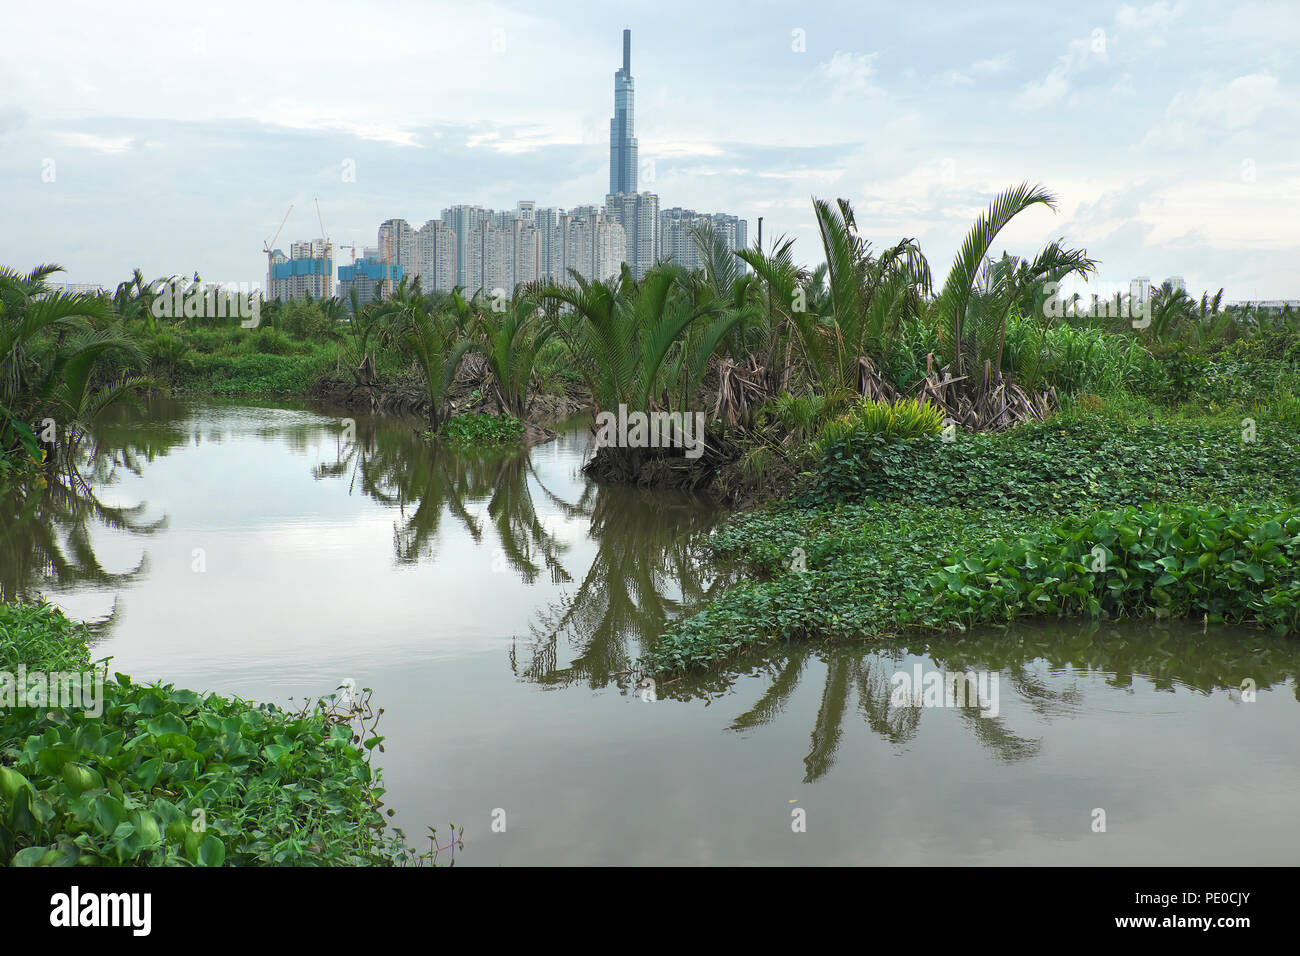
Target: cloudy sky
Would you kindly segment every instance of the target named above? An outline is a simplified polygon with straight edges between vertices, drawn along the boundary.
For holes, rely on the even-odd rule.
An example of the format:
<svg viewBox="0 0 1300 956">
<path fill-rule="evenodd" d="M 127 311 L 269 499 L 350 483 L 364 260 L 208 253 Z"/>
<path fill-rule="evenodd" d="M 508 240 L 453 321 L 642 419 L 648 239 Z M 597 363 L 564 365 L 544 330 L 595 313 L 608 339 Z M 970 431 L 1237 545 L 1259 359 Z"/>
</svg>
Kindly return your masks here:
<svg viewBox="0 0 1300 956">
<path fill-rule="evenodd" d="M 334 243 L 374 244 L 378 222 L 400 216 L 417 227 L 455 202 L 511 207 L 521 198 L 563 207 L 601 202 L 608 183 L 608 127 L 623 27 L 631 27 L 643 188 L 659 193 L 662 205 L 737 213 L 772 234 L 791 234 L 805 263 L 819 258 L 809 198 L 849 198 L 863 232 L 878 245 L 916 237 L 941 278 L 974 216 L 999 190 L 1025 179 L 1043 183 L 1059 196 L 1059 208 L 1025 213 L 997 244 L 1017 254 L 1060 236 L 1099 259 L 1098 291 L 1126 287 L 1129 277 L 1183 275 L 1191 291 L 1226 286 L 1228 298 L 1300 298 L 1300 123 L 1300 5 L 1290 2 L 1021 3 L 740 2 L 360 3 L 103 3 L 6 4 L 6 55 L 0 62 L 0 264 L 27 269 L 41 261 L 63 264 L 68 281 L 114 284 L 138 266 L 149 276 L 194 272 L 225 282 L 262 282 L 266 271 L 262 245 L 294 204 L 278 246 L 319 235 L 315 197 Z"/>
</svg>

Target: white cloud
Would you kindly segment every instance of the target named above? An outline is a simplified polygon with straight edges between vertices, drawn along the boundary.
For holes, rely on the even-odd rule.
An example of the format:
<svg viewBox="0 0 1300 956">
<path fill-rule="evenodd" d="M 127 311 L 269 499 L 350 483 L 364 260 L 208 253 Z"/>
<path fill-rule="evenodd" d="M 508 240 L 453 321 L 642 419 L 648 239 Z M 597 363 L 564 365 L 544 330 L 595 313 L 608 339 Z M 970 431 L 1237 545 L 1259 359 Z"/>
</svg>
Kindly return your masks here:
<svg viewBox="0 0 1300 956">
<path fill-rule="evenodd" d="M 956 70 L 950 70 L 938 76 L 938 81 L 948 87 L 968 86 L 973 84 L 974 80 L 968 75 Z"/>
<path fill-rule="evenodd" d="M 1194 91 L 1177 93 L 1166 108 L 1163 121 L 1147 133 L 1143 140 L 1143 145 L 1167 148 L 1198 146 L 1217 139 L 1247 131 L 1269 110 L 1293 112 L 1292 98 L 1283 93 L 1277 78 L 1267 74 L 1256 73 L 1240 76 L 1220 86 L 1204 86 Z"/>
<path fill-rule="evenodd" d="M 999 56 L 975 61 L 971 67 L 972 71 L 981 74 L 996 74 L 1006 72 L 1011 66 L 1012 58 L 1010 53 L 1004 53 Z"/>
<path fill-rule="evenodd" d="M 1300 177 L 1262 177 L 1253 183 L 1225 180 L 1189 180 L 1161 190 L 1138 204 L 1136 218 L 1151 225 L 1149 241 L 1154 244 L 1174 244 L 1194 241 L 1214 248 L 1247 250 L 1280 247 L 1293 249 L 1300 245 L 1293 224 L 1300 216 Z"/>
<path fill-rule="evenodd" d="M 1129 5 L 1122 5 L 1116 13 L 1116 22 L 1120 27 L 1142 31 L 1157 30 L 1168 26 L 1181 16 L 1184 10 L 1183 0 L 1179 0 L 1171 6 L 1166 0 L 1157 0 L 1157 2 L 1145 7 L 1139 8 Z"/>
<path fill-rule="evenodd" d="M 130 149 L 135 143 L 135 138 L 131 136 L 108 137 L 79 132 L 65 132 L 56 134 L 55 139 L 60 145 L 78 149 L 85 149 L 108 154 L 118 154 L 123 153 Z"/>
<path fill-rule="evenodd" d="M 1108 59 L 1108 40 L 1104 31 L 1097 27 L 1088 38 L 1071 40 L 1065 54 L 1059 56 L 1047 74 L 1040 80 L 1033 80 L 1025 84 L 1017 98 L 1017 105 L 1027 109 L 1037 109 L 1053 105 L 1070 90 L 1073 77 L 1095 63 L 1104 62 Z"/>
<path fill-rule="evenodd" d="M 830 60 L 820 64 L 818 68 L 823 78 L 831 84 L 835 95 L 847 97 L 870 95 L 878 91 L 872 80 L 876 73 L 875 62 L 878 58 L 879 53 L 857 54 L 837 50 Z"/>
</svg>

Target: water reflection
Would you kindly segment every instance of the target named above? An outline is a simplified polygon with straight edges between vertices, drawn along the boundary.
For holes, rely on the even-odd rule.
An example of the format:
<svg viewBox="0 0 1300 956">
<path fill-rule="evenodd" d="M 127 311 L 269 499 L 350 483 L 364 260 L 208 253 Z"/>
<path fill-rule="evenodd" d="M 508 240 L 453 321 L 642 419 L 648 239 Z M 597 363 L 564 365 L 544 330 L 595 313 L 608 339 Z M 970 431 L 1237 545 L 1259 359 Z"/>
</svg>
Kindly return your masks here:
<svg viewBox="0 0 1300 956">
<path fill-rule="evenodd" d="M 509 665 L 520 680 L 555 686 L 579 682 L 596 687 L 619 681 L 671 618 L 715 593 L 726 581 L 699 559 L 698 544 L 716 522 L 717 508 L 703 496 L 593 485 L 579 474 L 590 440 L 576 424 L 551 446 L 530 450 L 454 450 L 422 438 L 422 423 L 395 418 L 221 402 L 187 403 L 158 398 L 145 411 L 121 410 L 95 430 L 93 451 L 66 482 L 37 495 L 7 497 L 0 518 L 0 586 L 13 598 L 88 584 L 109 589 L 126 586 L 148 571 L 147 552 L 135 568 L 116 574 L 104 570 L 91 546 L 96 534 L 152 534 L 168 527 L 167 507 L 183 506 L 197 523 L 217 529 L 266 526 L 276 534 L 298 529 L 303 518 L 287 520 L 269 499 L 271 474 L 260 475 L 262 448 L 274 443 L 309 461 L 303 479 L 336 486 L 347 498 L 368 499 L 393 516 L 391 569 L 462 562 L 465 542 L 491 553 L 491 572 L 510 574 L 528 589 L 540 583 L 510 636 Z M 190 465 L 209 480 L 251 483 L 206 515 L 193 513 L 200 491 L 195 485 L 163 481 L 159 503 L 164 515 L 145 521 L 150 502 L 108 506 L 100 499 L 126 475 L 143 476 L 149 465 L 183 447 L 200 453 L 205 465 Z M 490 573 L 477 576 L 478 599 L 492 601 L 504 582 Z M 303 579 L 293 586 L 312 591 L 330 591 L 326 581 Z M 372 566 L 355 569 L 358 583 L 387 569 Z M 297 492 L 280 486 L 273 494 L 292 499 Z"/>
<path fill-rule="evenodd" d="M 143 554 L 135 566 L 118 572 L 108 570 L 95 551 L 93 532 L 102 529 L 132 536 L 151 536 L 166 527 L 166 519 L 145 520 L 146 504 L 123 506 L 106 504 L 94 488 L 110 487 L 120 467 L 138 473 L 141 465 L 135 448 L 124 447 L 110 452 L 94 453 L 78 468 L 48 472 L 42 485 L 6 488 L 0 499 L 0 602 L 37 601 L 42 596 L 89 588 L 116 590 L 140 576 L 147 569 L 147 558 Z M 103 628 L 111 624 L 111 618 L 97 623 Z"/>
<path fill-rule="evenodd" d="M 582 682 L 594 688 L 606 686 L 612 679 L 623 677 L 663 630 L 665 622 L 713 597 L 730 579 L 699 559 L 698 548 L 717 518 L 712 508 L 695 496 L 615 486 L 588 486 L 571 509 L 589 521 L 589 532 L 598 549 L 576 589 L 540 615 L 525 646 L 512 651 L 511 660 L 517 674 L 526 679 L 554 686 Z M 566 666 L 559 663 L 561 637 L 578 653 Z"/>
<path fill-rule="evenodd" d="M 338 416 L 307 408 L 209 402 L 153 405 L 147 414 L 104 423 L 83 480 L 5 500 L 0 508 L 0 583 L 7 597 L 47 590 L 76 616 L 97 616 L 122 597 L 104 652 L 131 676 L 267 701 L 329 692 L 345 677 L 375 688 L 386 709 L 384 772 L 397 822 L 410 834 L 450 818 L 466 826 L 467 863 L 1042 863 L 1046 864 L 1295 862 L 1297 645 L 1258 632 L 1178 626 L 1085 626 L 1056 622 L 948 639 L 775 646 L 720 671 L 658 685 L 658 700 L 643 701 L 626 671 L 673 614 L 685 613 L 728 582 L 696 554 L 718 514 L 705 499 L 589 484 L 579 472 L 589 441 L 580 430 L 521 454 L 454 454 L 421 441 L 417 423 L 354 416 L 354 434 Z M 999 677 L 997 714 L 969 705 L 916 708 L 895 701 L 895 676 L 919 666 L 923 671 L 993 672 Z M 1100 804 L 1123 823 L 1123 839 L 1100 839 L 1089 829 L 1090 809 Z M 814 821 L 805 834 L 790 832 L 792 798 Z M 496 807 L 511 808 L 509 836 L 490 830 Z M 206 573 L 194 573 L 192 555 L 207 554 Z M 1259 694 L 1252 704 L 1240 688 L 1248 677 Z"/>
<path fill-rule="evenodd" d="M 903 750 L 919 737 L 923 722 L 936 725 L 949 720 L 948 713 L 994 758 L 1007 763 L 1028 760 L 1040 753 L 1043 737 L 1018 733 L 1005 713 L 991 713 L 974 698 L 960 696 L 934 708 L 901 698 L 897 688 L 915 667 L 930 673 L 996 675 L 1000 710 L 1034 717 L 1033 724 L 1085 714 L 1085 679 L 1098 678 L 1109 687 L 1133 692 L 1137 681 L 1160 693 L 1182 689 L 1248 703 L 1252 694 L 1292 682 L 1292 694 L 1300 701 L 1300 643 L 1263 632 L 1224 628 L 1207 629 L 1184 623 L 1051 622 L 1030 622 L 951 638 L 902 640 L 868 647 L 860 643 L 787 645 L 750 656 L 722 671 L 674 682 L 661 688 L 661 696 L 676 699 L 723 699 L 735 692 L 741 679 L 757 679 L 766 685 L 757 700 L 730 722 L 729 730 L 744 733 L 780 722 L 812 661 L 820 663 L 820 698 L 803 761 L 805 783 L 820 780 L 833 768 L 849 715 L 854 712 L 870 732 Z"/>
</svg>

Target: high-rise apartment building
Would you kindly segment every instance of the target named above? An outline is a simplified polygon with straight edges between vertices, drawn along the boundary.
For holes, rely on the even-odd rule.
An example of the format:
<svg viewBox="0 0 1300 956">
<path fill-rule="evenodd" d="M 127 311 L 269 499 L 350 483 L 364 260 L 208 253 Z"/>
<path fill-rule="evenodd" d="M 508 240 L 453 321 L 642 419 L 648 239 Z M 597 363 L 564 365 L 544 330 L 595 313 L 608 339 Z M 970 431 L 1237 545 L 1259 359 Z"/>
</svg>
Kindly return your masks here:
<svg viewBox="0 0 1300 956">
<path fill-rule="evenodd" d="M 620 193 L 633 194 L 637 193 L 638 146 L 634 131 L 634 84 L 630 69 L 630 29 L 624 29 L 623 34 L 623 60 L 621 69 L 615 73 L 615 109 L 610 124 L 610 178 L 609 195 L 616 195 Z"/>
<path fill-rule="evenodd" d="M 334 295 L 332 244 L 322 239 L 291 243 L 288 257 L 279 249 L 274 250 L 270 257 L 267 286 L 267 301 L 279 300 L 283 301 L 310 296 L 314 299 L 330 298 Z"/>
<path fill-rule="evenodd" d="M 457 274 L 456 285 L 467 290 L 471 284 L 467 277 L 476 271 L 481 279 L 481 263 L 478 259 L 482 251 L 475 251 L 479 244 L 477 229 L 481 222 L 490 217 L 491 211 L 479 206 L 469 205 L 456 205 L 442 210 L 441 219 L 453 232 L 456 237 L 457 265 Z"/>
<path fill-rule="evenodd" d="M 642 279 L 647 271 L 659 259 L 659 198 L 655 193 L 639 193 L 611 195 L 606 197 L 606 214 L 621 226 L 625 234 L 626 250 L 626 261 L 634 278 Z"/>
<path fill-rule="evenodd" d="M 514 285 L 518 285 L 535 282 L 541 278 L 541 235 L 534 222 L 518 218 L 513 224 L 512 277 Z"/>
<path fill-rule="evenodd" d="M 457 284 L 457 241 L 455 233 L 446 223 L 431 218 L 416 233 L 415 241 L 421 286 L 424 291 L 451 291 Z"/>
<path fill-rule="evenodd" d="M 553 208 L 539 208 L 534 211 L 534 221 L 538 232 L 539 252 L 539 275 L 542 280 L 560 281 L 563 277 L 562 242 L 557 240 L 558 216 L 564 211 Z"/>
<path fill-rule="evenodd" d="M 390 219 L 381 224 L 378 231 L 378 245 L 381 260 L 392 265 L 401 267 L 404 275 L 413 277 L 420 275 L 420 260 L 416 242 L 416 234 L 407 221 L 402 219 Z"/>
<path fill-rule="evenodd" d="M 378 299 L 383 291 L 386 278 L 392 281 L 387 284 L 394 288 L 401 280 L 403 273 L 400 264 L 390 266 L 381 259 L 379 249 L 367 249 L 365 255 L 355 261 L 351 266 L 339 266 L 338 298 L 349 302 L 352 290 L 356 289 L 359 305 L 363 306 Z"/>
<path fill-rule="evenodd" d="M 608 281 L 618 276 L 627 254 L 623 228 L 600 207 L 583 205 L 567 213 L 562 210 L 557 211 L 557 224 L 551 240 L 553 267 L 552 281 L 562 285 L 573 285 L 571 270 L 586 280 Z"/>
<path fill-rule="evenodd" d="M 660 218 L 660 260 L 673 262 L 691 270 L 703 268 L 704 260 L 695 237 L 697 232 L 706 228 L 711 228 L 715 236 L 720 239 L 728 250 L 732 252 L 746 248 L 747 242 L 747 221 L 724 213 L 710 214 L 698 213 L 693 210 L 674 207 L 662 212 Z"/>
</svg>

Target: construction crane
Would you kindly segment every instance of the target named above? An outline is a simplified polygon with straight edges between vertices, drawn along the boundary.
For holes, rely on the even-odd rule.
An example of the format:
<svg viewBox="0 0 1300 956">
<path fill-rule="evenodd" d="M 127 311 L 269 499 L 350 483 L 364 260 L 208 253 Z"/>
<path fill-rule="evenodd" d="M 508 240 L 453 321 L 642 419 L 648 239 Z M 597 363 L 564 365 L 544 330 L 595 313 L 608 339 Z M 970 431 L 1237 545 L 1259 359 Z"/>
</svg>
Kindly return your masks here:
<svg viewBox="0 0 1300 956">
<path fill-rule="evenodd" d="M 272 298 L 273 282 L 273 259 L 274 251 L 273 246 L 282 231 L 293 208 L 293 204 L 291 202 L 279 227 L 273 237 L 264 242 L 263 250 L 267 257 L 268 264 L 266 297 L 268 301 Z"/>
<path fill-rule="evenodd" d="M 318 198 L 315 201 L 322 236 L 324 257 L 322 275 L 321 292 L 320 299 L 328 298 L 332 292 L 332 246 L 324 225 Z"/>
<path fill-rule="evenodd" d="M 340 250 L 346 249 L 351 251 L 352 260 L 352 264 L 355 265 L 356 259 L 356 243 L 351 243 L 349 244 L 340 244 Z"/>
</svg>

